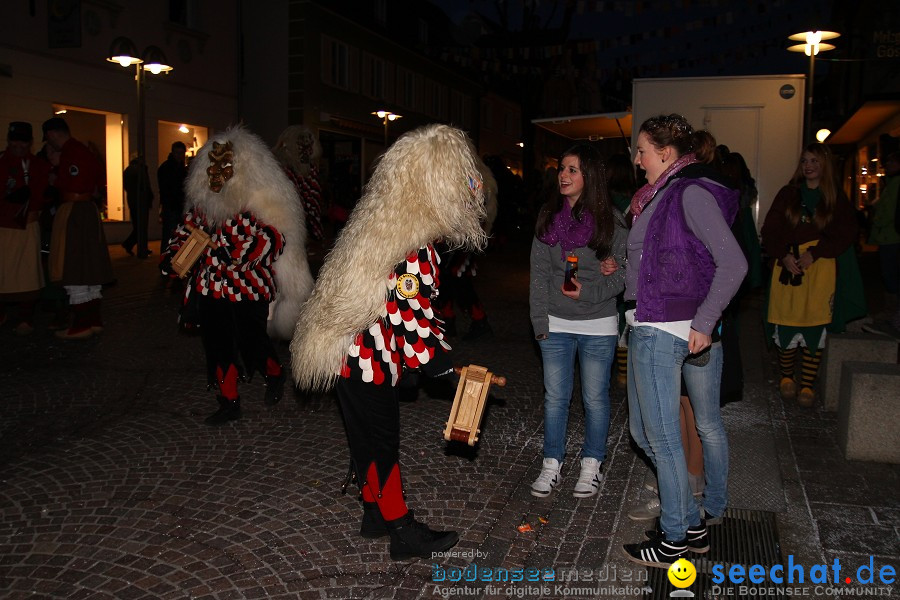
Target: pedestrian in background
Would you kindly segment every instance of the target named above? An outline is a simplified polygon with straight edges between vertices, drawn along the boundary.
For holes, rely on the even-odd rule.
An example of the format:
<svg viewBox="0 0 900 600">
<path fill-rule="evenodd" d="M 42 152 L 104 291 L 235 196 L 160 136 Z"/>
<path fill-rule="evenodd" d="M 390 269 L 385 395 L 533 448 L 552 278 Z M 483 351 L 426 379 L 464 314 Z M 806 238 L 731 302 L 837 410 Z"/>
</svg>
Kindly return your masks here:
<svg viewBox="0 0 900 600">
<path fill-rule="evenodd" d="M 682 376 L 689 377 L 684 361 L 708 353 L 711 372 L 705 368 L 695 387 L 689 389 L 697 430 L 701 437 L 706 481 L 704 507 L 713 518 L 721 517 L 727 503 L 728 444 L 719 407 L 719 379 L 721 372 L 721 346 L 711 348 L 722 312 L 738 289 L 747 270 L 746 260 L 729 228 L 738 209 L 738 192 L 713 180 L 709 168 L 698 163 L 709 162 L 716 148 L 709 145 L 710 136 L 698 136 L 685 118 L 675 114 L 650 118 L 640 126 L 635 163 L 645 171 L 648 183 L 635 194 L 630 208 L 634 219 L 628 238 L 625 299 L 635 305 L 625 313 L 632 328 L 629 341 L 628 397 L 631 435 L 656 468 L 660 501 L 660 527 L 648 540 L 623 547 L 629 559 L 645 566 L 666 567 L 691 550 L 700 553 L 709 551 L 707 528 L 691 490 L 681 436 L 680 397 Z"/>
<path fill-rule="evenodd" d="M 883 156 L 881 162 L 884 171 L 883 186 L 878 197 L 872 206 L 873 210 L 869 243 L 877 245 L 881 276 L 885 295 L 885 312 L 887 320 L 878 319 L 870 326 L 866 330 L 890 334 L 896 336 L 900 335 L 900 305 L 898 305 L 898 291 L 900 291 L 900 231 L 897 224 L 900 220 L 900 211 L 898 211 L 898 202 L 900 194 L 900 151 L 894 150 Z"/>
<path fill-rule="evenodd" d="M 36 155 L 40 160 L 44 161 L 49 170 L 48 185 L 44 193 L 44 205 L 39 220 L 41 232 L 41 257 L 46 285 L 42 291 L 42 302 L 55 314 L 47 328 L 52 331 L 57 331 L 68 328 L 71 316 L 68 306 L 68 300 L 65 288 L 57 282 L 53 282 L 50 277 L 49 261 L 53 221 L 61 203 L 59 190 L 55 185 L 59 164 L 60 152 L 53 148 L 50 144 L 45 142 Z"/>
<path fill-rule="evenodd" d="M 49 165 L 35 156 L 31 151 L 33 136 L 31 124 L 26 122 L 11 122 L 8 128 L 6 150 L 0 154 L 0 172 L 5 178 L 5 185 L 0 202 L 0 303 L 0 323 L 7 321 L 6 304 L 17 305 L 19 321 L 13 329 L 17 335 L 26 335 L 33 332 L 35 306 L 44 283 L 43 269 L 41 259 L 41 237 L 39 219 L 44 203 L 44 194 L 48 185 Z"/>
<path fill-rule="evenodd" d="M 585 437 L 581 453 L 581 470 L 572 495 L 579 498 L 591 497 L 599 491 L 610 419 L 609 382 L 618 333 L 616 298 L 624 286 L 624 268 L 613 268 L 609 275 L 600 272 L 604 262 L 624 265 L 626 230 L 624 218 L 611 204 L 605 167 L 595 147 L 582 142 L 565 150 L 559 161 L 558 194 L 545 203 L 539 214 L 531 251 L 530 313 L 535 337 L 541 350 L 544 378 L 544 437 L 542 470 L 531 486 L 531 494 L 540 497 L 548 496 L 560 482 L 566 446 L 568 415 L 574 386 L 576 358 L 580 369 L 581 390 L 585 416 Z M 566 268 L 577 257 L 577 276 L 567 280 Z"/>
<path fill-rule="evenodd" d="M 761 231 L 763 248 L 775 262 L 772 270 L 767 315 L 767 322 L 774 327 L 773 334 L 778 353 L 781 376 L 779 383 L 780 394 L 784 400 L 796 400 L 801 407 L 812 407 L 815 399 L 814 387 L 826 338 L 826 329 L 839 314 L 838 300 L 835 296 L 837 281 L 853 274 L 850 268 L 840 269 L 836 259 L 853 247 L 859 227 L 852 206 L 837 184 L 830 150 L 824 144 L 812 143 L 807 146 L 802 153 L 791 181 L 778 192 L 767 214 Z M 803 347 L 799 391 L 795 377 L 796 356 Z M 858 276 L 855 256 L 851 250 L 845 266 L 854 267 Z M 862 295 L 862 288 L 854 290 L 852 285 L 844 285 L 844 292 Z"/>
<path fill-rule="evenodd" d="M 187 175 L 187 169 L 185 165 L 186 145 L 180 141 L 175 141 L 171 146 L 171 150 L 167 158 L 159 167 L 157 171 L 157 178 L 160 201 L 160 214 L 162 222 L 161 247 L 165 248 L 174 234 L 176 227 L 181 223 L 185 210 L 185 193 L 184 186 Z"/>
<path fill-rule="evenodd" d="M 73 316 L 72 325 L 68 329 L 56 331 L 56 335 L 62 339 L 87 339 L 104 330 L 101 315 L 102 286 L 114 280 L 105 236 L 96 202 L 104 185 L 101 179 L 102 169 L 96 158 L 85 145 L 72 137 L 67 122 L 58 116 L 43 122 L 44 138 L 60 155 L 55 187 L 59 190 L 61 205 L 54 218 L 50 254 L 50 280 L 65 286 Z"/>
<path fill-rule="evenodd" d="M 132 229 L 122 246 L 129 255 L 134 255 L 134 248 L 137 243 L 137 257 L 143 259 L 148 257 L 151 253 L 148 247 L 148 224 L 151 204 L 154 196 L 150 184 L 150 180 L 147 166 L 143 157 L 138 156 L 133 158 L 123 173 L 123 186 L 125 190 L 132 224 Z"/>
<path fill-rule="evenodd" d="M 441 292 L 433 303 L 434 310 L 444 322 L 443 330 L 446 336 L 453 337 L 457 335 L 455 304 L 470 318 L 469 329 L 462 339 L 470 341 L 492 334 L 492 329 L 488 321 L 486 312 L 475 288 L 475 280 L 478 269 L 478 253 L 462 248 L 451 248 L 445 243 L 441 243 L 436 246 L 444 274 L 441 281 Z M 491 235 L 494 220 L 498 212 L 498 184 L 491 171 L 482 160 L 477 160 L 478 168 L 482 178 L 485 203 L 485 217 L 482 221 L 482 226 L 487 236 Z"/>
</svg>

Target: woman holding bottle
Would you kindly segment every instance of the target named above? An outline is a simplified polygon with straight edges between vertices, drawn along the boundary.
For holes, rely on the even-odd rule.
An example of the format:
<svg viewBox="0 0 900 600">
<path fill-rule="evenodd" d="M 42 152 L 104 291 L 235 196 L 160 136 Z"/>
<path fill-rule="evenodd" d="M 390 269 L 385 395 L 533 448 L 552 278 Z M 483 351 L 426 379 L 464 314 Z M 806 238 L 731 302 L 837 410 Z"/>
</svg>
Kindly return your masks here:
<svg viewBox="0 0 900 600">
<path fill-rule="evenodd" d="M 581 391 L 585 409 L 585 437 L 581 452 L 580 473 L 573 490 L 574 497 L 585 498 L 596 495 L 602 480 L 602 464 L 606 457 L 606 440 L 610 422 L 609 381 L 618 331 L 616 297 L 624 286 L 624 269 L 609 267 L 624 266 L 626 230 L 624 219 L 610 202 L 604 165 L 595 147 L 580 142 L 565 151 L 559 161 L 558 182 L 559 194 L 547 201 L 539 213 L 531 253 L 530 312 L 535 337 L 542 353 L 545 392 L 544 411 L 544 438 L 542 470 L 531 487 L 532 494 L 541 497 L 549 495 L 561 480 L 561 467 L 564 461 L 569 407 L 574 387 L 576 357 L 580 368 Z M 600 272 L 605 262 L 609 275 Z M 577 265 L 577 274 L 572 275 L 573 263 Z"/>
</svg>

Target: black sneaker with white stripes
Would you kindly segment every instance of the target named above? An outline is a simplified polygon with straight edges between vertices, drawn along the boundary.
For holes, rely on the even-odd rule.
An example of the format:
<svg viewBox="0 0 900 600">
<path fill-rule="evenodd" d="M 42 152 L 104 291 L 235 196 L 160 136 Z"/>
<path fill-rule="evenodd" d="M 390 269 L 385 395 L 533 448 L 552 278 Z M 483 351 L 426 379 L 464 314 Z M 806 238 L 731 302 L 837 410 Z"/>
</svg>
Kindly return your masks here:
<svg viewBox="0 0 900 600">
<path fill-rule="evenodd" d="M 673 563 L 687 554 L 687 539 L 676 542 L 667 541 L 663 536 L 659 538 L 645 541 L 638 544 L 625 544 L 623 547 L 627 557 L 632 561 L 638 564 L 651 567 L 667 568 Z"/>
<path fill-rule="evenodd" d="M 705 521 L 701 520 L 700 524 L 696 526 L 688 527 L 686 534 L 686 542 L 688 551 L 699 554 L 707 553 L 710 549 L 708 531 Z M 661 539 L 665 536 L 660 529 L 657 521 L 657 529 L 645 531 L 645 537 L 649 540 Z"/>
</svg>

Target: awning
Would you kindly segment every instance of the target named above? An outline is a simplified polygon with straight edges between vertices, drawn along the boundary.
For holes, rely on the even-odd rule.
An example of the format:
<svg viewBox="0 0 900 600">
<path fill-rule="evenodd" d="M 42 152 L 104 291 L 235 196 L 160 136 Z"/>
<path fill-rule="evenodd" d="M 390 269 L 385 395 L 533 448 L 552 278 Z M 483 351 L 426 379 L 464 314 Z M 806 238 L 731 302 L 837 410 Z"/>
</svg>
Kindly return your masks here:
<svg viewBox="0 0 900 600">
<path fill-rule="evenodd" d="M 830 145 L 858 143 L 900 113 L 900 101 L 894 100 L 877 100 L 866 102 L 841 126 L 839 130 L 825 140 Z M 895 136 L 895 132 L 888 132 Z"/>
<path fill-rule="evenodd" d="M 584 139 L 593 141 L 608 138 L 623 138 L 627 141 L 630 137 L 632 125 L 632 114 L 627 112 L 586 115 L 532 119 L 532 123 L 556 134 L 573 140 Z"/>
</svg>

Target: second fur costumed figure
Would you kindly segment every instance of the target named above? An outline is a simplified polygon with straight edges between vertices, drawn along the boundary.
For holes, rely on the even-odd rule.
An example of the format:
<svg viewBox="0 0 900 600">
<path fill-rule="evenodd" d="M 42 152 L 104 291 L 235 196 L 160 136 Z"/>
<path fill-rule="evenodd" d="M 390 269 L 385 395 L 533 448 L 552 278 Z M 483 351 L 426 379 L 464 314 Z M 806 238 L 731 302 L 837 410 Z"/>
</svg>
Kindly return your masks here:
<svg viewBox="0 0 900 600">
<path fill-rule="evenodd" d="M 208 385 L 218 387 L 218 410 L 206 419 L 207 425 L 221 425 L 241 417 L 238 381 L 259 371 L 266 379 L 265 403 L 272 405 L 280 401 L 286 376 L 270 336 L 285 339 L 291 336 L 302 304 L 312 291 L 312 280 L 306 257 L 306 235 L 303 209 L 294 187 L 262 140 L 239 125 L 215 135 L 200 150 L 191 165 L 186 182 L 187 213 L 161 256 L 160 268 L 164 274 L 173 274 L 172 259 L 189 238 L 191 229 L 201 229 L 211 236 L 211 242 L 192 269 L 185 296 L 185 305 L 197 313 L 190 316 L 199 326 L 206 354 Z"/>
<path fill-rule="evenodd" d="M 293 372 L 300 388 L 325 389 L 335 386 L 345 423 L 353 463 L 365 508 L 360 533 L 366 539 L 390 535 L 390 555 L 395 561 L 415 557 L 427 558 L 458 543 L 457 532 L 435 531 L 415 519 L 405 503 L 399 465 L 400 420 L 397 385 L 405 370 L 418 369 L 432 377 L 453 373 L 441 324 L 431 305 L 438 289 L 438 257 L 432 244 L 441 239 L 452 247 L 481 249 L 487 240 L 481 222 L 485 215 L 483 191 L 475 151 L 464 132 L 446 125 L 428 125 L 403 135 L 385 152 L 320 272 L 312 296 L 303 307 L 291 346 Z"/>
</svg>

